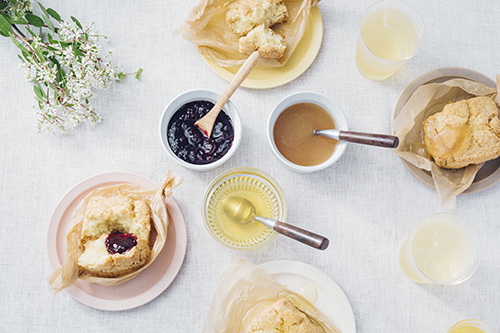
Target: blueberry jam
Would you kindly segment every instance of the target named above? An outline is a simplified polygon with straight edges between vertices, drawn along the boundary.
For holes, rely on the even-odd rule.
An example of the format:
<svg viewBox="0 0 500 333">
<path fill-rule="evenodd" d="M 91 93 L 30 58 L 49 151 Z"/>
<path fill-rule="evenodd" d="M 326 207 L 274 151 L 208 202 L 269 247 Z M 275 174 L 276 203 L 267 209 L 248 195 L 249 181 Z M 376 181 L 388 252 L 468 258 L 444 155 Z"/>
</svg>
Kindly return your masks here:
<svg viewBox="0 0 500 333">
<path fill-rule="evenodd" d="M 122 254 L 128 251 L 132 248 L 137 245 L 137 237 L 132 234 L 113 233 L 115 234 L 109 234 L 105 241 L 105 243 L 108 253 L 113 254 L 117 253 Z"/>
<path fill-rule="evenodd" d="M 200 129 L 196 127 L 194 123 L 205 115 L 213 108 L 214 104 L 209 101 L 194 101 L 185 104 L 178 110 L 174 114 L 170 120 L 167 131 L 167 136 L 170 147 L 176 156 L 189 163 L 194 164 L 206 164 L 214 162 L 222 158 L 231 148 L 234 136 L 234 131 L 230 117 L 223 111 L 220 112 L 214 125 L 211 136 L 208 138 Z"/>
</svg>

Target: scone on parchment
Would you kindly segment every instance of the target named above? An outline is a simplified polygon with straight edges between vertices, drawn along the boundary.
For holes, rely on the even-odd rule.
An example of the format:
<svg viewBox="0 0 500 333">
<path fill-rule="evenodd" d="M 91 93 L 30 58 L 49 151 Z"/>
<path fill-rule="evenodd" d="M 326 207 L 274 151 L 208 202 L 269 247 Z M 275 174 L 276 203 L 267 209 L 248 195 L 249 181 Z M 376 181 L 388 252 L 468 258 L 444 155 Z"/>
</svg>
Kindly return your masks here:
<svg viewBox="0 0 500 333">
<path fill-rule="evenodd" d="M 285 298 L 281 298 L 268 307 L 252 322 L 250 327 L 245 333 L 319 333 L 316 327 L 307 316 L 307 315 L 297 309 L 289 299 Z"/>
<path fill-rule="evenodd" d="M 422 122 L 422 127 L 424 134 L 424 142 L 427 153 L 432 156 L 437 166 L 448 169 L 458 169 L 469 165 L 482 163 L 500 156 L 500 121 L 498 115 L 498 108 L 493 100 L 488 97 L 478 97 L 467 100 L 463 100 L 446 105 L 442 111 L 429 117 Z"/>
<path fill-rule="evenodd" d="M 227 5 L 226 21 L 229 25 L 234 33 L 241 36 L 248 34 L 253 29 L 257 26 L 262 24 L 266 27 L 269 27 L 275 24 L 283 22 L 288 18 L 288 11 L 282 0 L 236 0 Z"/>
<path fill-rule="evenodd" d="M 97 196 L 90 199 L 85 212 L 82 228 L 81 240 L 84 250 L 78 259 L 79 267 L 101 277 L 116 277 L 133 272 L 145 264 L 150 254 L 149 239 L 151 226 L 149 206 L 144 201 L 138 200 L 134 201 L 123 195 L 112 197 Z"/>
<path fill-rule="evenodd" d="M 284 37 L 278 34 L 271 29 L 262 24 L 251 30 L 246 36 L 239 38 L 239 52 L 243 54 L 248 55 L 257 50 L 260 54 L 262 58 L 278 59 L 282 57 L 286 49 L 286 46 Z"/>
</svg>

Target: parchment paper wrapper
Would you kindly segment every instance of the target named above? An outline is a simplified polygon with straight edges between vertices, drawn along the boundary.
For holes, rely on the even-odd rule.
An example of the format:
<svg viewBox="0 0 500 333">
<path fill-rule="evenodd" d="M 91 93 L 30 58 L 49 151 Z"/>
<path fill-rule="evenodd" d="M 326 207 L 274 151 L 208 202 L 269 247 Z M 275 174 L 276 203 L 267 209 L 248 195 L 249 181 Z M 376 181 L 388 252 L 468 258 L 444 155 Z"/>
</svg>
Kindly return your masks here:
<svg viewBox="0 0 500 333">
<path fill-rule="evenodd" d="M 301 305 L 296 305 L 302 312 L 306 313 L 316 326 L 320 325 L 319 331 L 326 333 L 341 333 L 334 325 L 330 323 L 328 318 L 302 297 L 294 292 L 275 282 L 270 274 L 264 270 L 250 262 L 240 258 L 234 258 L 229 266 L 219 279 L 219 283 L 208 313 L 203 333 L 245 333 L 249 323 L 258 316 L 259 312 L 246 317 L 248 311 L 257 304 L 265 300 L 276 300 L 284 293 L 301 299 Z"/>
<path fill-rule="evenodd" d="M 172 172 L 167 171 L 165 175 L 163 183 L 160 189 L 150 189 L 140 185 L 136 184 L 125 183 L 97 189 L 91 192 L 79 205 L 73 214 L 70 224 L 70 229 L 67 235 L 67 242 L 66 257 L 63 265 L 55 270 L 47 279 L 49 288 L 54 294 L 70 286 L 76 284 L 78 278 L 105 286 L 114 286 L 125 282 L 135 277 L 152 263 L 160 253 L 167 239 L 167 229 L 169 220 L 165 202 L 165 198 L 171 195 L 173 189 L 182 183 L 182 178 Z M 149 206 L 151 211 L 152 225 L 151 236 L 154 236 L 154 243 L 150 244 L 151 248 L 151 252 L 146 264 L 134 272 L 115 278 L 109 278 L 97 277 L 86 271 L 79 271 L 77 263 L 78 258 L 83 251 L 83 246 L 80 241 L 81 231 L 85 210 L 90 198 L 97 196 L 112 197 L 120 194 L 124 195 L 133 200 L 144 200 Z"/>
<path fill-rule="evenodd" d="M 441 83 L 433 83 L 421 86 L 413 93 L 398 115 L 393 121 L 392 125 L 394 133 L 400 140 L 400 145 L 395 151 L 400 157 L 419 168 L 431 173 L 441 206 L 452 210 L 455 206 L 456 196 L 469 188 L 482 165 L 473 164 L 461 169 L 447 169 L 439 168 L 432 160 L 430 156 L 424 153 L 423 134 L 421 124 L 423 120 L 432 115 L 443 110 L 444 106 L 449 103 L 481 96 L 487 96 L 493 98 L 498 106 L 500 103 L 499 93 L 500 89 L 500 75 L 497 75 L 497 90 L 472 80 L 462 79 L 454 79 Z"/>
<path fill-rule="evenodd" d="M 230 27 L 226 22 L 227 5 L 234 0 L 200 0 L 199 4 L 193 8 L 185 22 L 173 33 L 180 35 L 185 39 L 197 45 L 198 52 L 202 55 L 219 65 L 225 67 L 240 65 L 249 57 L 238 52 L 238 44 L 240 36 L 233 33 Z M 273 30 L 281 34 L 285 37 L 287 47 L 283 56 L 279 59 L 261 59 L 256 67 L 264 68 L 279 67 L 284 65 L 292 54 L 304 33 L 307 23 L 311 6 L 315 5 L 321 0 L 284 0 L 284 3 L 287 8 L 289 14 L 289 18 L 286 22 L 272 26 Z"/>
</svg>

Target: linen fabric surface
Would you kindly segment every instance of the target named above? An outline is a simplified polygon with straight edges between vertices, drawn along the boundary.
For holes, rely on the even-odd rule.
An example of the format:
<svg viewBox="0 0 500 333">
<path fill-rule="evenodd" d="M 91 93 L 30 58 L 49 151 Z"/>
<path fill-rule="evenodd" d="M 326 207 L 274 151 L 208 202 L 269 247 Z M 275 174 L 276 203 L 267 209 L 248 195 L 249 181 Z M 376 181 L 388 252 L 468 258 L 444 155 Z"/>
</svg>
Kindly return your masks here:
<svg viewBox="0 0 500 333">
<path fill-rule="evenodd" d="M 85 125 L 63 134 L 37 134 L 33 85 L 25 81 L 16 47 L 9 38 L 0 38 L 0 211 L 1 221 L 0 264 L 0 332 L 114 332 L 117 328 L 130 332 L 201 332 L 220 276 L 234 257 L 238 256 L 257 264 L 278 260 L 295 260 L 309 264 L 323 271 L 340 285 L 352 305 L 358 332 L 445 332 L 457 321 L 469 318 L 481 319 L 500 332 L 500 222 L 498 217 L 499 185 L 479 193 L 460 195 L 452 212 L 468 220 L 477 230 L 482 245 L 482 258 L 478 270 L 470 279 L 456 286 L 417 285 L 405 277 L 398 265 L 398 250 L 420 221 L 429 215 L 447 210 L 440 205 L 435 191 L 422 183 L 408 171 L 395 153 L 388 149 L 351 144 L 338 162 L 328 169 L 310 174 L 299 174 L 288 170 L 274 157 L 267 140 L 267 119 L 274 106 L 290 94 L 301 91 L 313 91 L 326 95 L 344 110 L 350 130 L 390 134 L 393 108 L 401 91 L 415 77 L 432 69 L 453 66 L 471 69 L 494 79 L 500 72 L 498 53 L 500 5 L 497 0 L 408 0 L 421 14 L 426 24 L 427 36 L 421 51 L 392 77 L 380 82 L 371 81 L 359 74 L 354 61 L 359 22 L 363 13 L 374 1 L 323 0 L 318 4 L 324 23 L 323 43 L 315 61 L 298 79 L 278 87 L 264 90 L 238 89 L 231 99 L 240 112 L 243 125 L 243 137 L 239 149 L 229 162 L 212 171 L 200 173 L 182 168 L 168 157 L 161 144 L 158 131 L 160 117 L 167 104 L 177 95 L 192 89 L 208 89 L 221 93 L 228 84 L 207 66 L 191 43 L 173 34 L 198 1 L 76 1 L 44 0 L 43 6 L 54 9 L 65 19 L 75 16 L 84 26 L 95 22 L 93 29 L 110 39 L 98 41 L 104 51 L 113 50 L 112 62 L 128 73 L 144 68 L 141 80 L 130 77 L 106 91 L 97 91 L 93 104 L 105 119 L 97 126 Z M 52 271 L 46 254 L 47 229 L 52 212 L 65 193 L 83 179 L 105 172 L 124 171 L 136 173 L 161 183 L 164 171 L 170 169 L 185 180 L 172 195 L 182 210 L 188 233 L 187 253 L 182 268 L 173 283 L 153 301 L 131 310 L 117 312 L 97 310 L 80 303 L 64 291 L 54 296 L 47 287 L 45 279 Z M 268 246 L 252 252 L 233 251 L 220 245 L 205 230 L 200 212 L 204 193 L 209 182 L 222 171 L 239 166 L 257 167 L 274 177 L 283 189 L 288 203 L 288 222 L 324 235 L 331 239 L 327 251 L 318 251 L 280 235 Z"/>
</svg>

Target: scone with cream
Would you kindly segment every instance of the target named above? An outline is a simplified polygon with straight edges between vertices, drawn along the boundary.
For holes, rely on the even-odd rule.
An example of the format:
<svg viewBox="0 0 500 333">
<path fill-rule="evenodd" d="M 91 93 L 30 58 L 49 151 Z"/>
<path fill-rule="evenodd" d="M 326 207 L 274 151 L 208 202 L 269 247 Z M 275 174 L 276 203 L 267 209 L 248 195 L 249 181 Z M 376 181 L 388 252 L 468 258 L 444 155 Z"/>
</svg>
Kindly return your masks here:
<svg viewBox="0 0 500 333">
<path fill-rule="evenodd" d="M 84 250 L 78 260 L 79 267 L 97 276 L 104 277 L 116 277 L 133 272 L 145 264 L 150 253 L 149 240 L 151 226 L 149 206 L 143 201 L 139 200 L 134 201 L 123 195 L 112 197 L 98 196 L 91 198 L 86 208 L 82 228 L 81 240 Z"/>
<path fill-rule="evenodd" d="M 286 49 L 286 46 L 284 37 L 278 34 L 271 29 L 261 24 L 252 30 L 245 36 L 239 39 L 239 52 L 243 54 L 248 55 L 257 50 L 260 54 L 262 58 L 278 59 L 282 57 Z"/>
<path fill-rule="evenodd" d="M 227 6 L 226 21 L 229 25 L 234 33 L 238 35 L 243 36 L 247 34 L 257 26 L 262 24 L 266 27 L 269 27 L 275 24 L 283 22 L 288 19 L 288 11 L 282 0 L 237 0 L 232 2 Z"/>
<path fill-rule="evenodd" d="M 319 333 L 318 329 L 304 313 L 297 309 L 289 299 L 285 298 L 281 298 L 265 309 L 251 324 L 248 330 L 244 331 L 247 333 Z"/>
<path fill-rule="evenodd" d="M 424 134 L 424 142 L 427 153 L 432 156 L 437 166 L 448 169 L 458 169 L 469 165 L 482 163 L 500 156 L 500 126 L 499 111 L 494 101 L 488 97 L 477 97 L 468 100 L 464 100 L 446 105 L 442 111 L 429 117 L 422 122 L 422 127 Z"/>
</svg>

